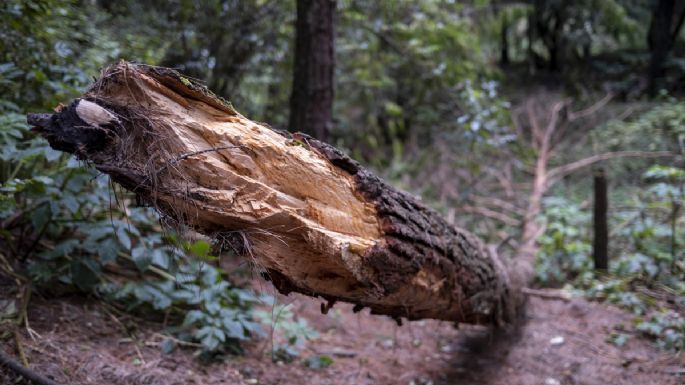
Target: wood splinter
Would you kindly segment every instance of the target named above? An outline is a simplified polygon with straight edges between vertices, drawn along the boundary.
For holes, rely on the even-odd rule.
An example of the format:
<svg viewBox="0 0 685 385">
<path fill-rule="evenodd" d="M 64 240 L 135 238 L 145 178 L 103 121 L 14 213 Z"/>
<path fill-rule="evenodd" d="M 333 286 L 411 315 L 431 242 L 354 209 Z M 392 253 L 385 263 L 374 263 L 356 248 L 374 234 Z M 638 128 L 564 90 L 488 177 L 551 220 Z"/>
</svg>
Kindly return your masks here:
<svg viewBox="0 0 685 385">
<path fill-rule="evenodd" d="M 336 302 L 336 300 L 332 299 L 334 300 L 329 300 L 329 301 L 325 303 L 321 303 L 321 313 L 325 315 L 326 314 L 328 314 L 329 310 L 332 309 Z"/>
</svg>

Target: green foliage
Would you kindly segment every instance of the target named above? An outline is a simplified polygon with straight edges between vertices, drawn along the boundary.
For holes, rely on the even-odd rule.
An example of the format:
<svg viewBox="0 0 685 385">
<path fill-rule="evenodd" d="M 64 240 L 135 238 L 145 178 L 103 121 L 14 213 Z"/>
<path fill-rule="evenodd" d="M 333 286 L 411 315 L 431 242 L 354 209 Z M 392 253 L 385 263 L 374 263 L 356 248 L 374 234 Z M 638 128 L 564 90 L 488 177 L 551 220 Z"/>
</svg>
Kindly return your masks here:
<svg viewBox="0 0 685 385">
<path fill-rule="evenodd" d="M 660 166 L 652 166 L 643 174 L 648 183 L 647 188 L 624 201 L 626 209 L 618 210 L 611 214 L 612 248 L 621 251 L 611 263 L 610 272 L 619 276 L 638 276 L 663 282 L 677 288 L 683 287 L 679 276 L 684 272 L 683 265 L 685 258 L 685 240 L 682 235 L 681 227 L 685 217 L 682 210 L 685 187 L 685 180 L 683 170 L 679 168 Z M 539 239 L 541 249 L 537 266 L 539 279 L 546 283 L 561 283 L 569 281 L 588 273 L 592 270 L 591 251 L 591 225 L 589 212 L 580 209 L 578 205 L 563 199 L 550 198 L 545 201 L 545 220 L 547 224 L 547 231 Z M 615 206 L 621 207 L 621 203 L 614 203 Z"/>
<path fill-rule="evenodd" d="M 597 137 L 611 149 L 629 145 L 648 150 L 668 148 L 674 151 L 685 151 L 685 107 L 680 99 L 666 96 L 662 102 L 652 106 L 636 118 L 628 122 L 617 121 L 611 122 L 603 132 Z"/>
<path fill-rule="evenodd" d="M 536 267 L 538 279 L 547 284 L 558 284 L 572 280 L 581 274 L 591 271 L 592 267 L 591 250 L 591 245 L 589 240 L 588 227 L 590 216 L 576 205 L 562 198 L 547 198 L 545 202 L 545 218 L 547 225 L 545 233 L 538 239 L 540 250 Z"/>
<path fill-rule="evenodd" d="M 682 223 L 685 217 L 679 209 L 683 203 L 684 171 L 680 168 L 661 166 L 652 166 L 643 174 L 648 187 L 625 203 L 635 210 L 613 212 L 611 219 L 612 241 L 611 246 L 613 250 L 620 250 L 610 263 L 609 278 L 599 277 L 592 271 L 590 228 L 590 214 L 571 201 L 554 198 L 545 200 L 545 219 L 547 226 L 545 234 L 539 238 L 540 252 L 537 265 L 538 279 L 545 284 L 557 284 L 570 283 L 576 287 L 587 297 L 617 305 L 635 314 L 635 330 L 655 340 L 658 346 L 668 350 L 682 350 L 685 346 L 685 318 L 679 313 L 664 308 L 664 302 L 657 293 L 663 292 L 685 306 L 685 283 L 681 280 L 685 270 L 685 243 L 682 237 Z M 607 338 L 612 344 L 623 345 L 627 339 L 626 334 L 614 332 Z"/>
<path fill-rule="evenodd" d="M 485 58 L 479 48 L 479 41 L 471 19 L 459 16 L 460 5 L 436 1 L 386 3 L 388 2 L 345 2 L 341 11 L 341 35 L 337 44 L 339 63 L 338 93 L 346 96 L 336 100 L 335 115 L 343 117 L 336 125 L 336 135 L 344 139 L 344 143 L 353 149 L 355 156 L 374 162 L 376 166 L 386 168 L 389 164 L 388 159 L 398 159 L 405 155 L 407 142 L 415 141 L 423 146 L 428 145 L 437 133 L 454 130 L 456 119 L 463 114 L 461 93 L 467 80 L 480 84 L 478 76 L 493 72 L 485 64 Z"/>
<path fill-rule="evenodd" d="M 605 280 L 589 280 L 577 285 L 586 287 L 584 294 L 590 298 L 608 302 L 623 308 L 635 314 L 633 325 L 636 331 L 654 340 L 659 347 L 670 351 L 679 351 L 685 349 L 685 317 L 671 309 L 664 307 L 664 303 L 660 302 L 651 295 L 652 290 L 645 290 L 645 284 L 649 285 L 649 281 L 641 281 L 631 277 L 618 277 Z M 607 337 L 608 341 L 619 346 L 623 345 L 629 337 L 624 333 L 614 331 Z M 675 297 L 679 302 L 675 307 L 685 305 L 685 288 L 681 288 Z"/>
<path fill-rule="evenodd" d="M 587 281 L 588 287 L 585 292 L 585 295 L 590 298 L 605 301 L 619 306 L 630 311 L 637 316 L 641 316 L 646 314 L 650 304 L 650 300 L 645 296 L 631 291 L 633 280 L 632 278 L 626 278 L 622 279 L 612 279 L 605 281 L 598 280 L 596 281 Z"/>
<path fill-rule="evenodd" d="M 682 176 L 682 170 L 671 167 L 654 166 L 650 168 L 644 175 L 649 184 L 647 189 L 632 200 L 639 211 L 628 215 L 621 215 L 624 219 L 618 227 L 618 244 L 631 252 L 626 253 L 620 257 L 615 269 L 617 274 L 637 274 L 664 282 L 674 287 L 683 287 L 682 281 L 679 277 L 685 270 L 685 249 L 685 241 L 682 234 L 682 223 L 685 218 L 682 209 L 685 197 L 685 180 Z"/>
<path fill-rule="evenodd" d="M 330 356 L 324 355 L 315 355 L 308 358 L 304 360 L 304 365 L 312 369 L 323 369 L 328 367 L 334 363 L 334 360 Z"/>
<path fill-rule="evenodd" d="M 153 63 L 158 55 L 153 53 L 159 45 L 151 44 L 148 35 L 136 35 L 137 46 L 127 44 L 132 40 L 114 40 L 106 25 L 102 24 L 104 15 L 92 3 L 75 0 L 6 0 L 0 6 L 0 86 L 1 104 L 6 108 L 16 111 L 20 109 L 49 109 L 79 93 L 102 66 L 117 60 L 124 51 L 128 60 L 145 59 Z M 111 31 L 122 33 L 126 30 L 112 27 Z"/>
<path fill-rule="evenodd" d="M 147 279 L 143 281 L 104 285 L 99 288 L 99 292 L 116 301 L 127 304 L 129 311 L 152 310 L 176 321 L 168 330 L 185 342 L 199 341 L 203 347 L 201 353 L 208 355 L 224 352 L 238 352 L 239 342 L 251 337 L 263 335 L 262 327 L 252 319 L 251 309 L 258 302 L 258 298 L 252 291 L 233 286 L 225 279 L 221 270 L 202 261 L 208 257 L 209 245 L 206 241 L 201 240 L 190 244 L 186 247 L 194 256 L 189 260 L 183 253 L 177 253 L 175 258 L 155 259 L 164 255 L 156 249 L 144 264 L 145 269 L 157 268 L 157 273 L 163 279 Z M 173 339 L 162 348 L 166 350 L 173 349 Z"/>
<path fill-rule="evenodd" d="M 612 331 L 607 338 L 606 341 L 607 342 L 619 347 L 620 347 L 624 346 L 627 342 L 629 338 L 629 335 L 622 333 L 614 331 Z"/>
<path fill-rule="evenodd" d="M 685 349 L 685 318 L 673 311 L 665 310 L 652 314 L 649 318 L 643 319 L 639 318 L 635 320 L 637 330 L 652 338 L 656 339 L 658 346 L 668 350 L 676 351 Z"/>
</svg>

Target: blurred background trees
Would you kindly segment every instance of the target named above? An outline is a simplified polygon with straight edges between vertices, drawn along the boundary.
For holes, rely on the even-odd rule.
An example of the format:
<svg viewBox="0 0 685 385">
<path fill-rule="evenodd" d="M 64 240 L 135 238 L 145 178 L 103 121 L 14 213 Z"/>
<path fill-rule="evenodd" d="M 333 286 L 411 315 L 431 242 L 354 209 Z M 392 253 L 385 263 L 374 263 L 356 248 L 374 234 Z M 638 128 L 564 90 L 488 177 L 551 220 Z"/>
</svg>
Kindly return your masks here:
<svg viewBox="0 0 685 385">
<path fill-rule="evenodd" d="M 239 340 L 259 333 L 249 310 L 256 297 L 217 265 L 215 273 L 191 274 L 198 259 L 213 265 L 220 248 L 205 249 L 209 240 L 189 240 L 166 231 L 145 208 L 131 208 L 130 197 L 109 185 L 106 179 L 55 152 L 27 130 L 24 113 L 50 109 L 80 93 L 102 66 L 120 59 L 173 67 L 203 82 L 247 116 L 281 129 L 297 129 L 322 136 L 443 212 L 451 220 L 474 231 L 509 255 L 521 247 L 513 241 L 531 220 L 538 224 L 534 234 L 540 246 L 537 268 L 540 284 L 560 286 L 568 283 L 597 297 L 624 305 L 661 328 L 643 327 L 668 348 L 683 348 L 684 326 L 661 314 L 682 313 L 685 302 L 685 225 L 683 160 L 676 156 L 619 158 L 602 166 L 608 181 L 609 268 L 605 276 L 592 270 L 592 166 L 563 168 L 581 159 L 628 150 L 682 152 L 685 147 L 685 109 L 682 104 L 685 69 L 685 38 L 681 29 L 685 12 L 681 2 L 670 0 L 470 0 L 377 1 L 363 0 L 175 0 L 167 1 L 5 0 L 0 7 L 0 184 L 1 265 L 24 285 L 60 282 L 63 288 L 89 291 L 137 306 L 175 313 L 185 338 L 201 341 L 207 351 L 227 349 Z M 655 306 L 645 297 L 634 293 L 637 287 L 661 288 L 675 296 L 670 308 Z M 198 302 L 192 293 L 224 281 L 227 297 L 217 293 Z M 118 265 L 136 268 L 137 280 L 115 278 Z M 537 192 L 533 183 L 544 160 L 545 181 Z M 533 218 L 528 215 L 532 196 L 541 201 Z M 306 108 L 321 114 L 310 124 Z M 321 58 L 318 71 L 305 67 Z M 540 140 L 548 130 L 548 144 Z"/>
</svg>

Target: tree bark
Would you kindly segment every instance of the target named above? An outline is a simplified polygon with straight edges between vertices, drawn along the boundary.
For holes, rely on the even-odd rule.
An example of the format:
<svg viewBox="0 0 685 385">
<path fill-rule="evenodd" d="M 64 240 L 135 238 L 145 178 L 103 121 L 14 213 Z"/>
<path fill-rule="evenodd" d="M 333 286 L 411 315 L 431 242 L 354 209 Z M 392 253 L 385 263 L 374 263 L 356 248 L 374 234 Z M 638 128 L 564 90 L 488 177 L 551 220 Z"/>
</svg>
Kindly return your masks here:
<svg viewBox="0 0 685 385">
<path fill-rule="evenodd" d="M 332 105 L 333 101 L 335 52 L 334 47 L 334 17 L 336 5 L 336 0 L 297 0 L 296 38 L 295 47 L 294 72 L 290 108 L 289 130 L 292 132 L 301 131 L 320 140 L 327 140 L 332 123 Z"/>
<path fill-rule="evenodd" d="M 332 146 L 303 134 L 278 132 L 243 117 L 226 102 L 170 69 L 121 63 L 104 70 L 101 78 L 81 97 L 53 114 L 29 114 L 28 121 L 58 150 L 74 153 L 160 211 L 162 215 L 220 239 L 242 239 L 237 245 L 260 266 L 264 275 L 283 293 L 295 292 L 358 304 L 357 309 L 369 307 L 373 313 L 408 319 L 430 318 L 468 323 L 501 325 L 513 320 L 522 302 L 518 286 L 512 282 L 496 253 L 468 232 L 448 224 L 439 214 L 422 204 L 416 198 L 395 189 Z"/>
<path fill-rule="evenodd" d="M 500 31 L 500 66 L 506 66 L 510 64 L 509 49 L 509 30 L 510 28 L 508 14 L 507 16 L 506 11 L 504 11 L 501 22 Z"/>
<path fill-rule="evenodd" d="M 685 4 L 671 0 L 659 0 L 654 8 L 647 39 L 648 46 L 650 51 L 650 61 L 648 71 L 648 91 L 651 96 L 655 95 L 658 89 L 658 83 L 660 79 L 664 77 L 664 64 L 668 58 L 680 30 L 685 19 Z"/>
<path fill-rule="evenodd" d="M 594 177 L 594 197 L 593 220 L 594 237 L 593 242 L 593 257 L 595 270 L 608 270 L 608 250 L 609 236 L 607 216 L 608 208 L 608 194 L 606 177 L 603 168 L 596 169 Z"/>
</svg>

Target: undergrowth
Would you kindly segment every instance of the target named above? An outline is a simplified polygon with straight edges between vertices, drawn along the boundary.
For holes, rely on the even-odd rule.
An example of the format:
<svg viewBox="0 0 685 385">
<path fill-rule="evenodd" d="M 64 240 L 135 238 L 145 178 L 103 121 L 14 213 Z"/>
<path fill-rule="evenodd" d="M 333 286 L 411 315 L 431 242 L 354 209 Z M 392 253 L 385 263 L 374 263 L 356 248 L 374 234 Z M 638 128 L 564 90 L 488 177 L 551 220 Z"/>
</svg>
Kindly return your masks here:
<svg viewBox="0 0 685 385">
<path fill-rule="evenodd" d="M 617 330 L 607 337 L 610 342 L 621 345 L 635 332 L 653 339 L 659 347 L 673 351 L 685 350 L 685 241 L 681 228 L 684 217 L 682 211 L 685 170 L 671 167 L 653 166 L 643 175 L 647 188 L 619 204 L 614 204 L 610 217 L 611 245 L 612 254 L 608 273 L 598 273 L 593 270 L 590 208 L 582 204 L 559 198 L 550 198 L 545 201 L 545 221 L 547 225 L 545 234 L 539 238 L 541 248 L 536 267 L 538 280 L 541 284 L 556 286 L 566 285 L 567 288 L 591 299 L 610 303 L 625 309 L 634 315 L 631 330 L 627 330 L 628 325 L 618 325 Z"/>
</svg>

